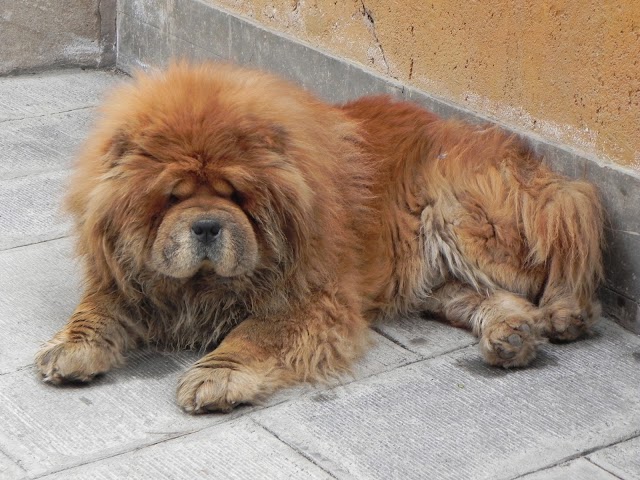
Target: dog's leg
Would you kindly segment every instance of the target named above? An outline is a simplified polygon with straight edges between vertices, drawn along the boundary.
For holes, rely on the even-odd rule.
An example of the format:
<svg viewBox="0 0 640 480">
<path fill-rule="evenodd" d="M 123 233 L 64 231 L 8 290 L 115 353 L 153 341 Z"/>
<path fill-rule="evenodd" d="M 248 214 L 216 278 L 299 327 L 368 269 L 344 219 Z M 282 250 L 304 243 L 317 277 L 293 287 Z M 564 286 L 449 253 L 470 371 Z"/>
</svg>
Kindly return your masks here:
<svg viewBox="0 0 640 480">
<path fill-rule="evenodd" d="M 110 300 L 97 294 L 86 296 L 80 303 L 64 328 L 42 347 L 35 359 L 36 366 L 45 381 L 55 384 L 66 382 L 88 382 L 98 375 L 123 364 L 125 351 L 135 345 L 142 335 L 134 325 L 129 324 L 124 320 L 117 320 L 104 305 Z"/>
<path fill-rule="evenodd" d="M 332 377 L 348 370 L 353 360 L 359 356 L 368 342 L 368 328 L 358 309 L 347 305 L 327 293 L 314 300 L 313 304 L 286 315 L 267 318 L 250 318 L 232 330 L 216 349 L 198 361 L 182 376 L 177 389 L 178 404 L 189 413 L 202 413 L 210 411 L 229 411 L 237 405 L 259 401 L 279 388 L 298 382 L 307 381 L 311 382 Z"/>
<path fill-rule="evenodd" d="M 601 310 L 600 303 L 594 299 L 582 300 L 573 293 L 567 293 L 564 289 L 554 290 L 548 287 L 540 304 L 541 309 L 545 315 L 545 322 L 542 334 L 554 342 L 566 342 L 575 340 L 585 335 L 600 316 Z"/>
<path fill-rule="evenodd" d="M 531 260 L 547 267 L 547 279 L 538 305 L 545 313 L 546 323 L 543 334 L 553 341 L 570 341 L 582 336 L 598 318 L 601 309 L 594 296 L 603 275 L 602 252 L 603 212 L 595 187 L 580 181 L 559 181 L 550 184 L 536 196 L 524 197 L 523 220 L 524 231 L 531 249 Z"/>
<path fill-rule="evenodd" d="M 542 325 L 542 312 L 527 300 L 515 294 L 500 290 L 484 295 L 466 284 L 451 281 L 432 293 L 436 307 L 432 309 L 454 325 L 469 328 L 480 338 L 480 348 L 485 361 L 492 365 L 507 367 L 518 367 L 528 365 L 536 356 L 536 347 L 541 341 L 540 332 Z"/>
</svg>

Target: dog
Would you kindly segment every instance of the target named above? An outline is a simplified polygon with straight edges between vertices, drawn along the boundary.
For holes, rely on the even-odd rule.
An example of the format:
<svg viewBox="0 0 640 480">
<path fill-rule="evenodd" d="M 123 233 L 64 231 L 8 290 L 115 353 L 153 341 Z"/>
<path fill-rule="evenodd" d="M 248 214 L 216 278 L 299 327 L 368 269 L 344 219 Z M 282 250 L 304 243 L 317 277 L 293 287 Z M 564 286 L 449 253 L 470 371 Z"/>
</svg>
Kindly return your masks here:
<svg viewBox="0 0 640 480">
<path fill-rule="evenodd" d="M 84 295 L 67 324 L 37 353 L 36 366 L 46 382 L 87 381 L 122 364 L 128 350 L 145 345 L 178 348 L 201 348 L 209 351 L 180 377 L 176 401 L 186 412 L 228 411 L 240 404 L 257 402 L 284 386 L 336 377 L 347 370 L 370 344 L 369 327 L 373 322 L 424 311 L 477 334 L 481 353 L 488 364 L 507 368 L 528 366 L 542 340 L 571 341 L 585 334 L 600 314 L 595 292 L 602 275 L 603 212 L 596 189 L 586 182 L 569 180 L 549 170 L 524 142 L 494 126 L 478 126 L 442 119 L 416 105 L 384 96 L 367 97 L 339 106 L 329 105 L 293 84 L 266 73 L 224 64 L 174 64 L 163 73 L 139 74 L 133 83 L 118 88 L 105 102 L 100 119 L 79 157 L 66 204 L 74 219 L 78 253 L 83 263 Z"/>
</svg>

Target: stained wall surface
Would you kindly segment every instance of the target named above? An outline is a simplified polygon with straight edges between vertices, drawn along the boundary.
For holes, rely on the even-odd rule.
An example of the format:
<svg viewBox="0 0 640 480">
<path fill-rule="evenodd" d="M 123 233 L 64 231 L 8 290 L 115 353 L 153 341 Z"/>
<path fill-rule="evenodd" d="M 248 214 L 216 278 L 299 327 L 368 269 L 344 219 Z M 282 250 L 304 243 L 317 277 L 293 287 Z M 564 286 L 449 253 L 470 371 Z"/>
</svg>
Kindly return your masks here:
<svg viewBox="0 0 640 480">
<path fill-rule="evenodd" d="M 106 67 L 115 65 L 115 50 L 116 0 L 0 0 L 0 75 L 66 67 Z"/>
<path fill-rule="evenodd" d="M 640 171 L 640 2 L 605 0 L 518 0 L 510 2 L 499 0 L 254 0 L 207 0 L 211 3 L 252 18 L 257 22 L 372 68 L 381 73 L 504 123 L 537 133 L 549 140 L 569 145 L 595 157 Z"/>
</svg>

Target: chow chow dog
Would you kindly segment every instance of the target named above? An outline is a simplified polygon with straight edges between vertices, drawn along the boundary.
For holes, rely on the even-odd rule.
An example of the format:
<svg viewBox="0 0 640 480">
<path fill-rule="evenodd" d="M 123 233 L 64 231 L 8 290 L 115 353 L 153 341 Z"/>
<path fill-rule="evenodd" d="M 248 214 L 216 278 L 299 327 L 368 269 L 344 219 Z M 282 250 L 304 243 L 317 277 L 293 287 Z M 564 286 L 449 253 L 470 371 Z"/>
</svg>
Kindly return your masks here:
<svg viewBox="0 0 640 480">
<path fill-rule="evenodd" d="M 67 324 L 37 353 L 36 364 L 46 382 L 86 381 L 123 363 L 127 351 L 145 345 L 175 348 L 200 348 L 208 352 L 182 375 L 177 388 L 177 401 L 186 412 L 228 411 L 238 404 L 256 402 L 285 385 L 330 378 L 345 372 L 369 344 L 369 326 L 376 321 L 425 311 L 477 334 L 481 353 L 489 365 L 521 368 L 533 360 L 542 340 L 571 341 L 585 333 L 600 314 L 594 294 L 601 276 L 602 209 L 594 186 L 581 181 L 570 181 L 550 171 L 522 141 L 494 126 L 478 126 L 442 119 L 416 105 L 383 96 L 366 97 L 340 106 L 329 105 L 293 84 L 266 73 L 229 65 L 176 63 L 163 73 L 139 74 L 133 83 L 119 87 L 104 104 L 101 117 L 80 155 L 67 199 L 84 271 L 84 295 Z"/>
</svg>

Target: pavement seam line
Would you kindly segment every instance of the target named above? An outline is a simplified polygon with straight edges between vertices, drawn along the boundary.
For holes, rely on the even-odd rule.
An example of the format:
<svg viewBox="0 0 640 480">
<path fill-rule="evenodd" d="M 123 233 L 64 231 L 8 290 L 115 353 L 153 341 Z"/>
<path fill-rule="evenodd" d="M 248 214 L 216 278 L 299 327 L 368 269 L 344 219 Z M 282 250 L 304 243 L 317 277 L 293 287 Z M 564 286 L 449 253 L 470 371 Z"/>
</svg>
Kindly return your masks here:
<svg viewBox="0 0 640 480">
<path fill-rule="evenodd" d="M 114 453 L 101 456 L 97 455 L 93 458 L 87 460 L 69 464 L 58 468 L 54 467 L 40 474 L 29 477 L 34 480 L 66 471 L 82 467 L 86 465 L 90 465 L 134 452 L 179 438 L 198 432 L 200 430 L 196 430 L 173 435 L 154 441 L 136 446 L 127 450 L 115 451 Z"/>
<path fill-rule="evenodd" d="M 37 170 L 17 172 L 13 177 L 10 173 L 6 175 L 0 174 L 0 184 L 17 180 L 27 179 L 31 177 L 37 177 L 42 175 L 51 174 L 66 173 L 66 180 L 68 181 L 73 174 L 74 168 L 70 166 L 54 166 L 54 167 Z M 75 157 L 75 155 L 63 155 L 69 157 Z M 58 201 L 58 205 L 62 202 Z"/>
<path fill-rule="evenodd" d="M 471 338 L 467 344 L 460 346 L 438 353 L 429 355 L 425 355 L 418 352 L 412 349 L 407 346 L 383 331 L 377 325 L 371 328 L 371 329 L 393 343 L 397 345 L 407 351 L 419 356 L 421 360 L 427 360 L 452 353 L 474 345 L 477 345 L 480 341 L 476 338 L 471 340 Z M 433 320 L 425 319 L 424 322 L 435 321 Z M 456 328 L 458 327 L 450 326 L 450 328 Z"/>
<path fill-rule="evenodd" d="M 99 105 L 98 104 L 90 105 L 82 107 L 72 108 L 73 109 L 51 112 L 39 115 L 11 118 L 0 119 L 0 124 L 16 121 L 29 120 L 29 119 L 49 117 L 55 115 L 67 113 L 95 108 Z"/>
<path fill-rule="evenodd" d="M 440 353 L 427 356 L 423 356 L 423 360 L 429 360 L 437 358 L 441 356 L 445 356 L 454 353 L 468 348 L 474 346 L 478 345 L 479 341 L 475 338 L 471 343 L 465 344 Z"/>
<path fill-rule="evenodd" d="M 309 462 L 314 465 L 325 473 L 332 478 L 337 479 L 337 477 L 321 465 L 314 459 L 308 455 L 298 449 L 281 438 L 278 434 L 259 422 L 259 421 L 249 416 L 248 418 L 252 423 L 272 436 L 292 451 Z"/>
<path fill-rule="evenodd" d="M 48 168 L 37 170 L 19 172 L 10 177 L 11 173 L 4 175 L 0 174 L 0 183 L 13 181 L 46 174 L 53 174 L 61 172 L 65 172 L 70 169 L 66 168 L 51 167 L 53 168 Z"/>
<path fill-rule="evenodd" d="M 26 468 L 22 466 L 22 461 L 19 459 L 15 458 L 6 451 L 5 450 L 0 448 L 0 453 L 2 454 L 8 459 L 23 472 L 24 472 L 24 474 L 28 476 L 28 472 Z"/>
<path fill-rule="evenodd" d="M 608 285 L 603 283 L 603 287 L 613 292 L 613 293 L 623 297 L 627 300 L 637 303 L 637 301 L 628 294 L 620 291 L 613 286 Z"/>
<path fill-rule="evenodd" d="M 65 179 L 69 180 L 74 171 L 74 166 L 60 166 L 58 167 L 46 168 L 38 170 L 17 172 L 14 176 L 8 176 L 0 178 L 0 184 L 5 183 L 11 182 L 15 180 L 27 179 L 31 177 L 35 178 L 41 176 L 45 174 L 67 174 Z"/>
<path fill-rule="evenodd" d="M 424 358 L 421 354 L 409 348 L 398 340 L 394 338 L 390 335 L 385 332 L 378 326 L 372 326 L 371 328 L 372 330 L 401 348 L 415 354 L 421 356 L 419 357 Z"/>
<path fill-rule="evenodd" d="M 551 464 L 545 466 L 510 478 L 509 480 L 516 480 L 528 475 L 549 469 L 580 458 L 585 458 L 588 460 L 587 456 L 597 451 L 605 449 L 635 438 L 640 436 L 640 430 L 636 430 L 627 436 L 604 445 L 592 447 L 563 458 Z M 601 468 L 596 462 L 590 462 Z"/>
<path fill-rule="evenodd" d="M 21 248 L 31 247 L 32 246 L 64 239 L 69 238 L 73 235 L 68 234 L 60 236 L 31 243 L 19 245 L 3 249 L 0 248 L 0 254 L 11 251 Z"/>
<path fill-rule="evenodd" d="M 580 457 L 583 458 L 588 462 L 598 468 L 606 472 L 612 476 L 620 480 L 624 480 L 623 478 L 598 464 L 593 461 L 589 458 L 585 457 Z"/>
<path fill-rule="evenodd" d="M 27 365 L 20 366 L 11 371 L 4 372 L 0 372 L 0 377 L 5 375 L 9 375 L 15 373 L 29 369 L 34 367 L 36 365 L 33 363 L 31 363 Z"/>
<path fill-rule="evenodd" d="M 640 429 L 631 435 L 623 439 L 602 447 L 594 449 L 591 451 L 585 454 L 585 458 L 598 467 L 607 470 L 599 464 L 594 460 L 587 458 L 587 456 L 597 452 L 617 445 L 635 439 L 640 438 Z"/>
</svg>

